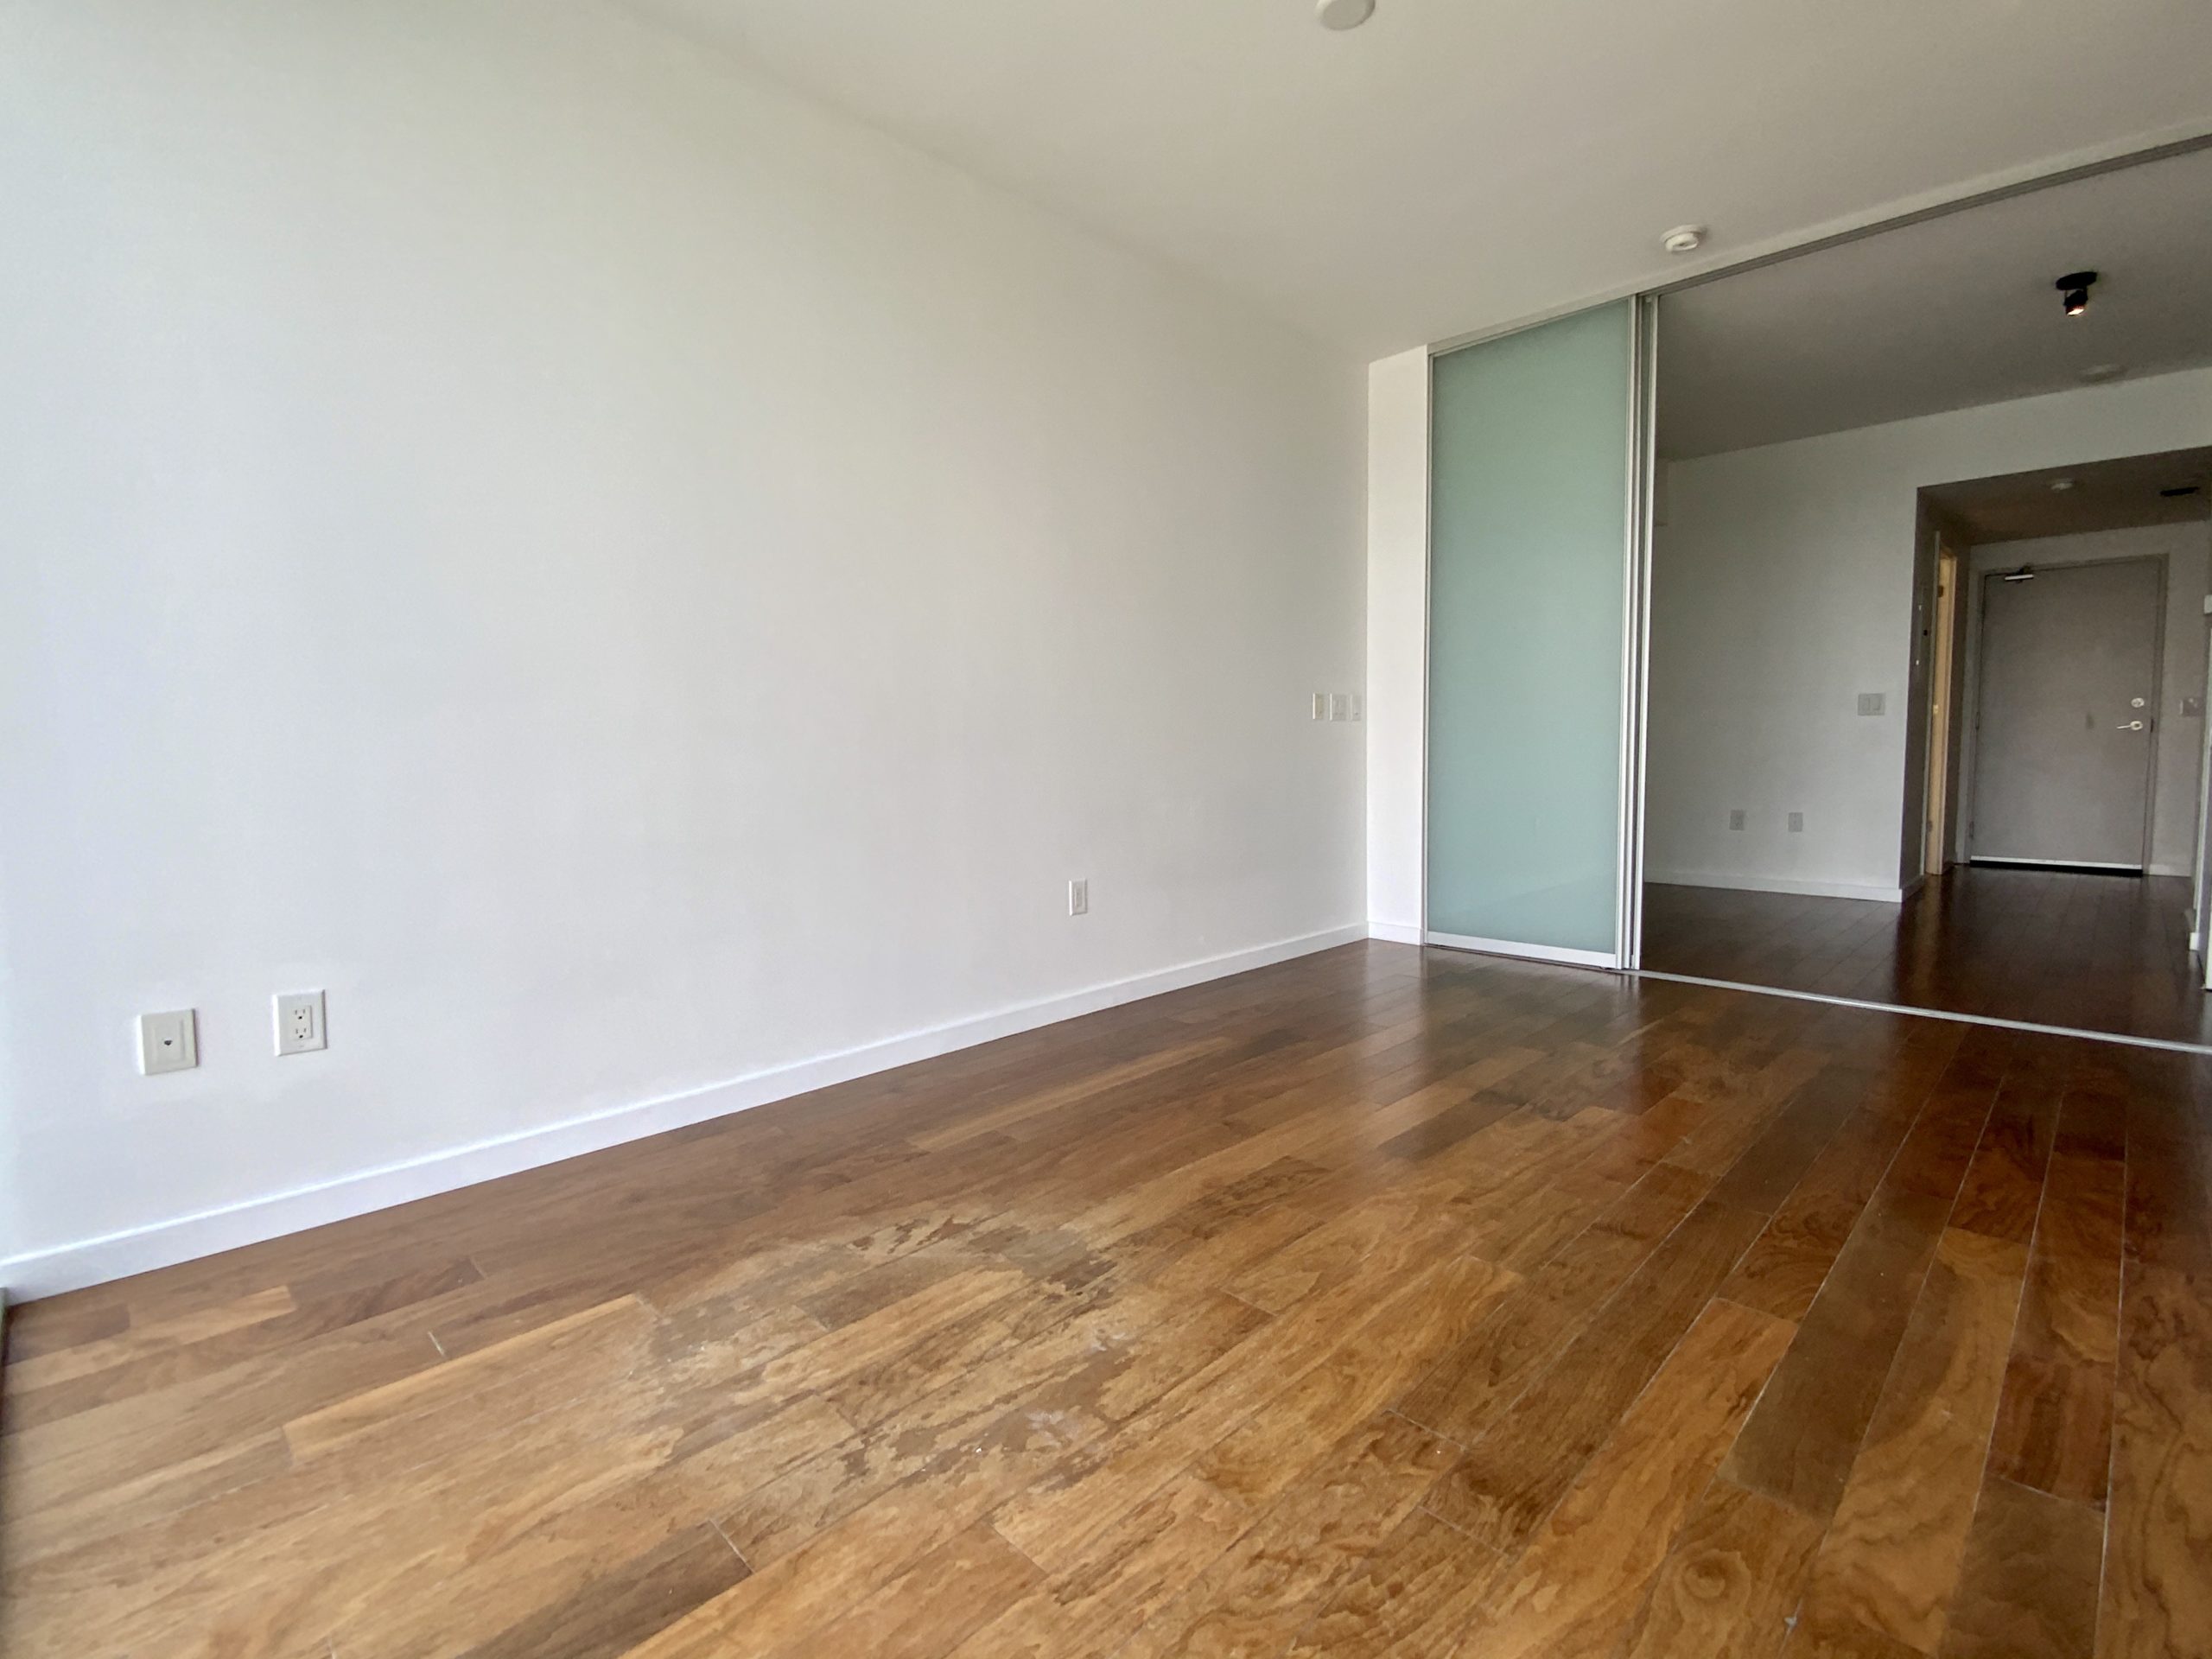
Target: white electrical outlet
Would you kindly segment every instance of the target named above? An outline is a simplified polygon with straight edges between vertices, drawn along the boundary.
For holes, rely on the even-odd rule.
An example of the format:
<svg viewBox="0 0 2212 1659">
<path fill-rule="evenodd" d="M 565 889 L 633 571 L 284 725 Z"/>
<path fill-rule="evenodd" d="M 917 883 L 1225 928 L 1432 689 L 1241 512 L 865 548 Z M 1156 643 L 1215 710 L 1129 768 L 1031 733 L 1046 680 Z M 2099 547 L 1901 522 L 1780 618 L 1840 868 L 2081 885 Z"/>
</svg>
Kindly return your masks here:
<svg viewBox="0 0 2212 1659">
<path fill-rule="evenodd" d="M 1741 831 L 1746 829 L 1747 817 L 1745 809 L 1730 809 L 1728 816 L 1728 829 L 1732 831 Z"/>
<path fill-rule="evenodd" d="M 1787 828 L 1789 833 L 1802 833 L 1804 829 L 1804 814 L 1801 811 L 1793 811 L 1788 814 Z"/>
<path fill-rule="evenodd" d="M 1349 696 L 1344 693 L 1332 693 L 1329 698 L 1329 717 L 1332 721 L 1341 721 L 1349 718 Z"/>
<path fill-rule="evenodd" d="M 186 1009 L 140 1014 L 137 1020 L 141 1074 L 150 1076 L 197 1067 L 195 1011 Z"/>
<path fill-rule="evenodd" d="M 1885 695 L 1881 692 L 1862 692 L 1857 695 L 1857 713 L 1862 716 L 1880 716 L 1885 713 Z"/>
<path fill-rule="evenodd" d="M 1350 718 L 1354 721 L 1361 721 L 1363 718 L 1363 696 L 1356 693 L 1350 696 Z"/>
<path fill-rule="evenodd" d="M 276 1053 L 280 1056 L 326 1049 L 327 1042 L 324 992 L 317 991 L 278 995 L 274 998 Z"/>
</svg>

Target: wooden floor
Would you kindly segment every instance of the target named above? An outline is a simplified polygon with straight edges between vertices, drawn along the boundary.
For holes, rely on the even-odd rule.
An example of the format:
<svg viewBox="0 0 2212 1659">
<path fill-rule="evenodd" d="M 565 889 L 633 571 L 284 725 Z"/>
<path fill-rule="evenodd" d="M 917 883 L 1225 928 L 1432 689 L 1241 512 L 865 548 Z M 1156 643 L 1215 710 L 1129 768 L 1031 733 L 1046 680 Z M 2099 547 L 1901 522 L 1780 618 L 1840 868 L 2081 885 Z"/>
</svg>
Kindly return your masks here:
<svg viewBox="0 0 2212 1659">
<path fill-rule="evenodd" d="M 45 1656 L 2190 1656 L 2212 1654 L 2212 1072 L 2198 1057 L 1376 944 L 1344 948 L 467 1192 L 21 1310 L 12 1329 L 0 1456 L 0 1649 Z"/>
<path fill-rule="evenodd" d="M 1649 969 L 2127 1035 L 2212 1045 L 2212 1001 L 2202 989 L 2188 950 L 2189 884 L 2183 880 L 1958 866 L 1903 904 L 1651 884 L 1645 890 L 1643 965 Z"/>
</svg>

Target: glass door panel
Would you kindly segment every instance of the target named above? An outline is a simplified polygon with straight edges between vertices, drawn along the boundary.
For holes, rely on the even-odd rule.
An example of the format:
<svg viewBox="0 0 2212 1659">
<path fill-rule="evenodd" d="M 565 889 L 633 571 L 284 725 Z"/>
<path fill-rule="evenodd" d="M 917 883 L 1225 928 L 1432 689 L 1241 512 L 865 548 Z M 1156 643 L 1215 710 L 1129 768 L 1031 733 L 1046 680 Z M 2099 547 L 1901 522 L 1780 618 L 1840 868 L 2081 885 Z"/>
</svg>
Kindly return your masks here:
<svg viewBox="0 0 2212 1659">
<path fill-rule="evenodd" d="M 1449 353 L 1433 362 L 1426 921 L 1432 941 L 1611 966 L 1622 950 L 1624 790 L 1631 556 L 1631 432 L 1637 344 L 1635 302 L 1625 301 Z"/>
</svg>

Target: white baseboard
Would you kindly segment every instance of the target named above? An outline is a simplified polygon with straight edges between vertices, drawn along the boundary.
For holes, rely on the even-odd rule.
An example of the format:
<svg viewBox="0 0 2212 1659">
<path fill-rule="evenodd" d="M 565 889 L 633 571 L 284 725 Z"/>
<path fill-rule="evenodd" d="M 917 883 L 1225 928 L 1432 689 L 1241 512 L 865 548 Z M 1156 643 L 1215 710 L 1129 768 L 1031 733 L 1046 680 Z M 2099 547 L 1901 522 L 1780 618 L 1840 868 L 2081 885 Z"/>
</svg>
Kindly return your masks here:
<svg viewBox="0 0 2212 1659">
<path fill-rule="evenodd" d="M 1417 925 L 1370 920 L 1366 934 L 1372 939 L 1409 944 L 1419 944 L 1423 942 L 1421 930 Z"/>
<path fill-rule="evenodd" d="M 1647 870 L 1645 879 L 1649 883 L 1848 899 L 1899 904 L 1907 897 L 1907 891 L 1900 887 L 1747 875 Z"/>
<path fill-rule="evenodd" d="M 1072 1018 L 1370 938 L 1370 925 L 1358 923 L 1183 963 L 720 1082 L 126 1230 L 0 1260 L 0 1286 L 17 1302 L 52 1295 L 282 1236 L 574 1157 Z"/>
</svg>

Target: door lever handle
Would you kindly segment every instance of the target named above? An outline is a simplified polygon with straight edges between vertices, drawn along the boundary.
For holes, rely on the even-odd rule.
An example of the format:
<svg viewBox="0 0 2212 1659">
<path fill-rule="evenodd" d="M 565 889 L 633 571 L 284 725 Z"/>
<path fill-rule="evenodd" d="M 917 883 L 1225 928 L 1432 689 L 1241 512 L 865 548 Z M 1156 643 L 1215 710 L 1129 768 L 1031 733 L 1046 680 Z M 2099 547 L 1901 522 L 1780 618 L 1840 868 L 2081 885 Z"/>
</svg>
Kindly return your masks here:
<svg viewBox="0 0 2212 1659">
<path fill-rule="evenodd" d="M 2120 724 L 2116 728 L 2124 731 L 2142 731 L 2145 727 L 2145 722 L 2139 720 Z"/>
</svg>

